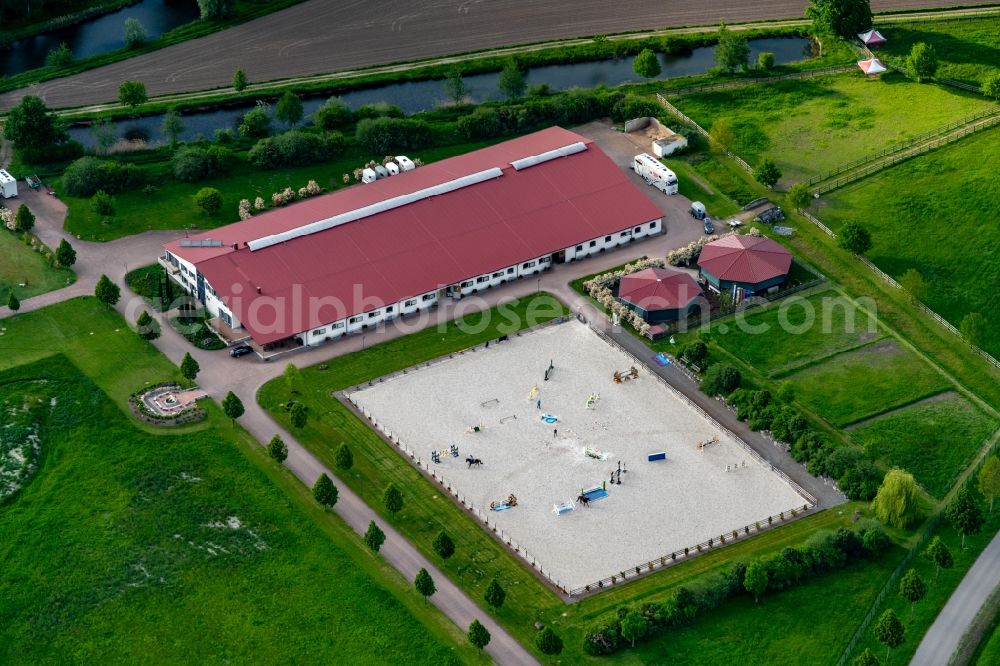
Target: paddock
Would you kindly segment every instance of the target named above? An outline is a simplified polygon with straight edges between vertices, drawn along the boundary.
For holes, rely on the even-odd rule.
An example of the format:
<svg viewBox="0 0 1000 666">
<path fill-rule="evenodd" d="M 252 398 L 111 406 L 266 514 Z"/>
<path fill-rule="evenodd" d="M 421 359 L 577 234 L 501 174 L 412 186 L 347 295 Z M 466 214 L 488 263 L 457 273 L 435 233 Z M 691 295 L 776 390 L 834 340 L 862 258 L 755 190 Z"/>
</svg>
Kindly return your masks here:
<svg viewBox="0 0 1000 666">
<path fill-rule="evenodd" d="M 584 325 L 574 320 L 519 336 L 375 383 L 348 395 L 353 402 L 454 489 L 483 516 L 565 590 L 581 587 L 690 547 L 803 506 L 807 501 L 779 476 L 642 366 L 637 377 L 615 384 L 614 374 L 629 375 L 635 360 L 611 346 Z M 503 506 L 512 494 L 517 504 L 495 512 L 490 505 Z M 466 464 L 469 456 L 483 461 L 481 465 Z"/>
</svg>

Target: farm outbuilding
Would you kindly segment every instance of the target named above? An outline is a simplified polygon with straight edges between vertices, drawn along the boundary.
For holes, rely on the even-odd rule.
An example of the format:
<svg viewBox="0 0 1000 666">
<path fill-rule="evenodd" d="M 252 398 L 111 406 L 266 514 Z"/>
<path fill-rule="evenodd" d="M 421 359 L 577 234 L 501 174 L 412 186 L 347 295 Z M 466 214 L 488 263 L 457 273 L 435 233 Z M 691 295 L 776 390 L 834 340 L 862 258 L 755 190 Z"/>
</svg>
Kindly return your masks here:
<svg viewBox="0 0 1000 666">
<path fill-rule="evenodd" d="M 692 276 L 684 272 L 652 267 L 623 277 L 619 284 L 618 297 L 621 302 L 650 323 L 672 322 L 682 320 L 699 311 L 704 301 L 701 288 Z"/>
<path fill-rule="evenodd" d="M 791 266 L 791 255 L 789 251 L 774 241 L 765 237 L 732 235 L 722 238 L 703 247 L 698 260 L 699 271 L 711 289 L 717 292 L 732 291 L 738 296 L 747 296 L 774 288 L 785 282 Z"/>
</svg>

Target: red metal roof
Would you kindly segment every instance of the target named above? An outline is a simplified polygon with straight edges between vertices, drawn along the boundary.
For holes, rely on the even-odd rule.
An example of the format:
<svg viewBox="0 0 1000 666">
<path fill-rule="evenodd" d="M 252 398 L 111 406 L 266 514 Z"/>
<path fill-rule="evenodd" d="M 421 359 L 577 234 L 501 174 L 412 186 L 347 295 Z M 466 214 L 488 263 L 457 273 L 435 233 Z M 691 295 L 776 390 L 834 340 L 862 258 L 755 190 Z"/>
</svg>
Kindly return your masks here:
<svg viewBox="0 0 1000 666">
<path fill-rule="evenodd" d="M 719 280 L 756 284 L 788 273 L 791 263 L 791 254 L 783 247 L 771 239 L 763 237 L 733 235 L 715 241 L 705 246 L 700 253 L 698 266 Z"/>
<path fill-rule="evenodd" d="M 619 284 L 619 297 L 648 312 L 659 310 L 685 308 L 702 294 L 702 290 L 693 277 L 687 273 L 660 268 L 652 267 L 623 277 Z"/>
<path fill-rule="evenodd" d="M 164 245 L 168 251 L 194 264 L 259 344 L 267 343 L 414 296 L 661 218 L 662 213 L 592 141 L 562 128 L 554 127 L 368 184 L 351 187 L 258 215 L 247 220 L 199 234 L 191 238 L 221 240 L 221 247 L 182 247 L 179 240 Z M 502 176 L 253 252 L 244 246 L 250 241 L 494 167 L 503 169 Z M 589 149 L 516 171 L 509 162 L 553 150 L 580 141 Z M 326 304 L 317 312 L 317 300 Z"/>
</svg>

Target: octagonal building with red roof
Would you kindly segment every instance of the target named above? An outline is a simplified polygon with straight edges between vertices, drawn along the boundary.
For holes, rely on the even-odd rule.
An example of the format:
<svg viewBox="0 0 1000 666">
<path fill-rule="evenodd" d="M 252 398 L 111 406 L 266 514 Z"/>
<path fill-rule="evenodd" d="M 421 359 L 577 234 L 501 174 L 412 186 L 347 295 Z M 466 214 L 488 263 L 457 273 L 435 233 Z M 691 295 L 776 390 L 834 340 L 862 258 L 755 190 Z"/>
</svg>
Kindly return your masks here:
<svg viewBox="0 0 1000 666">
<path fill-rule="evenodd" d="M 701 288 L 693 277 L 687 273 L 656 267 L 646 269 L 623 277 L 619 283 L 618 296 L 620 302 L 639 314 L 645 321 L 651 324 L 683 320 L 700 310 L 704 302 Z"/>
<path fill-rule="evenodd" d="M 747 296 L 777 287 L 785 282 L 791 266 L 792 257 L 789 251 L 774 241 L 765 237 L 732 235 L 722 238 L 707 245 L 702 249 L 698 261 L 699 271 L 711 290 L 718 292 L 740 289 Z"/>
</svg>

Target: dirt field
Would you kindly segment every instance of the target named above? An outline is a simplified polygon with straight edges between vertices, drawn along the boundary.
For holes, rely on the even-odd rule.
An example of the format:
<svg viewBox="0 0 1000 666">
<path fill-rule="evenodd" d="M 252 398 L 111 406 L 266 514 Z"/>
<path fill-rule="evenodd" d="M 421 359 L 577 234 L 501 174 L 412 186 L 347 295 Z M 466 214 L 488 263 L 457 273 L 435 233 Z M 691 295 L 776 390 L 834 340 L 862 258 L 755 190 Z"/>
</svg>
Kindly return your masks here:
<svg viewBox="0 0 1000 666">
<path fill-rule="evenodd" d="M 357 0 L 313 0 L 228 30 L 108 66 L 32 87 L 30 93 L 42 96 L 53 107 L 63 107 L 114 101 L 119 83 L 129 78 L 145 81 L 150 96 L 227 86 L 237 66 L 243 66 L 253 82 L 391 63 L 495 47 L 586 35 L 675 26 L 716 24 L 723 19 L 730 22 L 802 17 L 805 0 L 676 0 L 665 2 L 620 0 L 612 5 L 600 0 L 385 0 L 374 4 Z M 988 4 L 992 0 L 873 0 L 873 10 Z M 14 105 L 26 91 L 17 91 L 0 96 L 0 111 Z"/>
</svg>

